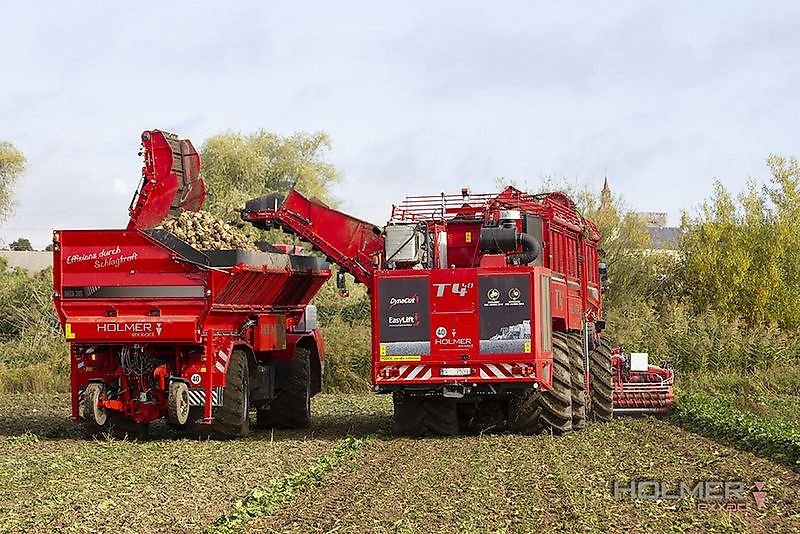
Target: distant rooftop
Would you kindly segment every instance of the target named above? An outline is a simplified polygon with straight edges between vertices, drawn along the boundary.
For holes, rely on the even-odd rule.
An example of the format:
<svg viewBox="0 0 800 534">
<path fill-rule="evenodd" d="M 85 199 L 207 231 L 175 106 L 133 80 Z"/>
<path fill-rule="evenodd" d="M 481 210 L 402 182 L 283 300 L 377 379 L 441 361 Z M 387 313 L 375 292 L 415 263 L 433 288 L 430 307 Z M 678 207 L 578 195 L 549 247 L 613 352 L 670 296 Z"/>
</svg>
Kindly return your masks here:
<svg viewBox="0 0 800 534">
<path fill-rule="evenodd" d="M 676 227 L 656 227 L 652 226 L 648 228 L 650 236 L 652 249 L 664 249 L 677 248 L 680 235 L 680 229 Z"/>
</svg>

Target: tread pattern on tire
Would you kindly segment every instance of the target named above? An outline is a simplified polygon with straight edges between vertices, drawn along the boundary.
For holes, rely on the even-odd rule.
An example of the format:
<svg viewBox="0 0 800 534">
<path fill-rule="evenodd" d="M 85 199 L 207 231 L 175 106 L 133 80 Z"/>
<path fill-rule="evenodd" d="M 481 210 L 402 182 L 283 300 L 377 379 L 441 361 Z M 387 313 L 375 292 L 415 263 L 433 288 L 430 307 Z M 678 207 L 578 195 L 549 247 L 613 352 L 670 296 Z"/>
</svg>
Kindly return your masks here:
<svg viewBox="0 0 800 534">
<path fill-rule="evenodd" d="M 534 434 L 546 431 L 551 431 L 558 434 L 572 431 L 572 394 L 569 352 L 564 340 L 557 335 L 553 337 L 553 384 L 551 389 L 546 391 L 536 388 L 528 388 L 509 402 L 509 428 L 514 431 L 525 434 Z"/>
<path fill-rule="evenodd" d="M 428 398 L 421 398 L 407 397 L 396 393 L 393 397 L 394 409 L 394 430 L 395 434 L 414 437 L 420 437 L 428 435 L 437 436 L 447 436 L 456 435 L 459 431 L 457 407 L 455 401 L 438 397 Z"/>
<path fill-rule="evenodd" d="M 310 392 L 311 380 L 310 363 L 311 351 L 303 347 L 295 347 L 288 379 L 286 384 L 270 403 L 269 409 L 257 410 L 257 426 L 265 428 L 304 428 L 310 425 Z"/>
<path fill-rule="evenodd" d="M 586 392 L 585 375 L 585 368 L 582 337 L 580 333 L 573 333 L 566 335 L 559 333 L 554 335 L 558 337 L 563 336 L 567 343 L 569 348 L 570 359 L 571 385 L 572 398 L 573 430 L 579 430 L 585 428 L 589 409 L 589 397 Z"/>
<path fill-rule="evenodd" d="M 247 406 L 249 392 L 248 361 L 246 354 L 240 350 L 234 350 L 231 354 L 226 373 L 226 382 L 223 395 L 222 405 L 214 408 L 214 420 L 212 426 L 213 432 L 222 437 L 239 437 L 246 436 L 249 432 L 249 420 L 247 414 L 242 417 L 242 412 Z"/>
<path fill-rule="evenodd" d="M 602 422 L 609 421 L 613 414 L 613 400 L 612 351 L 610 343 L 605 337 L 601 335 L 599 345 L 589 353 L 590 373 L 591 415 L 592 420 Z"/>
</svg>

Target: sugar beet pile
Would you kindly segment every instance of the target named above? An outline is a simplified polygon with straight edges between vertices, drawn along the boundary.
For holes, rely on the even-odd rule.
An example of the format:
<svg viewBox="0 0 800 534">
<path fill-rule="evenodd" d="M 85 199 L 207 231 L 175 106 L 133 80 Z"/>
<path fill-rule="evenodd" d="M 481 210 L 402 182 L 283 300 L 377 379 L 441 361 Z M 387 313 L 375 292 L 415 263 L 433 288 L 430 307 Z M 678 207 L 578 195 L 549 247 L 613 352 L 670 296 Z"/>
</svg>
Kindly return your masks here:
<svg viewBox="0 0 800 534">
<path fill-rule="evenodd" d="M 237 249 L 254 251 L 258 250 L 250 239 L 240 230 L 220 220 L 211 213 L 203 211 L 183 211 L 179 216 L 165 220 L 160 227 L 169 231 L 195 248 L 201 250 L 218 250 Z"/>
</svg>

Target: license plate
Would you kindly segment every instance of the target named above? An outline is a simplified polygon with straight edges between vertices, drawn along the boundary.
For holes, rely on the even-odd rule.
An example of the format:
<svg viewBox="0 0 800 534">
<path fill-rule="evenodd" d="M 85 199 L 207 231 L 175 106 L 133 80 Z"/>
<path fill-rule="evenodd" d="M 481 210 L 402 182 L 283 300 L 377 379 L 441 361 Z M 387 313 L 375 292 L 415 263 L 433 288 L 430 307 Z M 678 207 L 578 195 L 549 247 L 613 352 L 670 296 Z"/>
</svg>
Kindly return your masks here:
<svg viewBox="0 0 800 534">
<path fill-rule="evenodd" d="M 452 367 L 445 367 L 440 369 L 440 376 L 447 376 L 451 377 L 456 376 L 469 376 L 471 373 L 471 368 L 467 367 L 460 367 L 456 368 Z"/>
</svg>

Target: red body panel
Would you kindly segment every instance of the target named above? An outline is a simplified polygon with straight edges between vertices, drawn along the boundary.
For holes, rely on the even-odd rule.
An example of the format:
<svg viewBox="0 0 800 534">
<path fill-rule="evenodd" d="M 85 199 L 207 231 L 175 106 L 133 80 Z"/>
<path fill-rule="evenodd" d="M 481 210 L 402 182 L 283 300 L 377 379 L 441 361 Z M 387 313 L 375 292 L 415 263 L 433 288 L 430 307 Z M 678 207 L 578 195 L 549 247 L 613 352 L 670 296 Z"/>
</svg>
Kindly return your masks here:
<svg viewBox="0 0 800 534">
<path fill-rule="evenodd" d="M 539 381 L 547 389 L 551 384 L 550 367 L 552 360 L 552 345 L 544 339 L 551 335 L 550 314 L 542 309 L 541 288 L 542 278 L 549 280 L 550 272 L 546 268 L 507 267 L 503 268 L 466 268 L 462 269 L 377 271 L 372 293 L 373 307 L 373 382 L 377 385 L 394 385 L 401 383 L 408 385 Z M 510 332 L 511 339 L 493 341 L 491 333 L 500 338 L 499 329 L 520 326 L 520 332 Z M 442 376 L 442 368 L 469 368 L 466 376 Z"/>
</svg>

